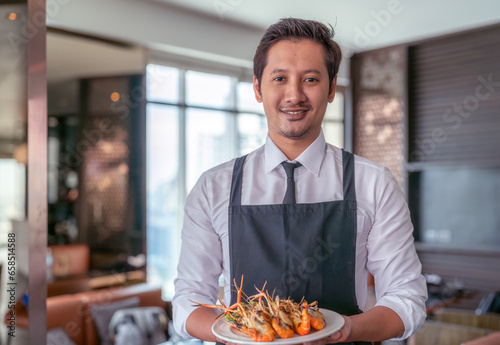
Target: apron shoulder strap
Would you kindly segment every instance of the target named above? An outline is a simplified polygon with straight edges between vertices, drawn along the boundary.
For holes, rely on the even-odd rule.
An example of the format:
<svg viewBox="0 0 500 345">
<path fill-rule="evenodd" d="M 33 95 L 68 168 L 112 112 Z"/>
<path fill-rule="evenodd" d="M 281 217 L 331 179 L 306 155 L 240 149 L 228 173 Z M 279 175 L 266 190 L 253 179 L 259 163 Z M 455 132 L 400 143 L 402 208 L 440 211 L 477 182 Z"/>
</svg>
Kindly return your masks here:
<svg viewBox="0 0 500 345">
<path fill-rule="evenodd" d="M 236 159 L 233 170 L 232 180 L 230 194 L 229 206 L 236 206 L 241 205 L 241 191 L 242 185 L 243 169 L 243 165 L 247 155 L 245 155 Z"/>
<path fill-rule="evenodd" d="M 354 201 L 356 200 L 355 189 L 355 183 L 354 160 L 354 156 L 353 154 L 342 149 L 343 167 L 343 186 L 344 200 L 349 200 Z"/>
</svg>

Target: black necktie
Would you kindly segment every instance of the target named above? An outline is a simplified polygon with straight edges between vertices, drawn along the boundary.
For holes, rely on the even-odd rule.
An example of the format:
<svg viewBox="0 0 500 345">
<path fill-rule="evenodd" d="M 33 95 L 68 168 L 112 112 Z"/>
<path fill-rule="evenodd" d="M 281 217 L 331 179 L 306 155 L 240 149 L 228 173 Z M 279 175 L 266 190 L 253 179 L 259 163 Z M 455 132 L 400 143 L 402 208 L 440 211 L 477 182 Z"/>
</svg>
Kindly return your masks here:
<svg viewBox="0 0 500 345">
<path fill-rule="evenodd" d="M 285 195 L 283 202 L 283 204 L 296 204 L 295 190 L 294 169 L 302 165 L 299 162 L 295 163 L 283 162 L 281 163 L 285 170 L 287 177 L 287 187 Z"/>
</svg>

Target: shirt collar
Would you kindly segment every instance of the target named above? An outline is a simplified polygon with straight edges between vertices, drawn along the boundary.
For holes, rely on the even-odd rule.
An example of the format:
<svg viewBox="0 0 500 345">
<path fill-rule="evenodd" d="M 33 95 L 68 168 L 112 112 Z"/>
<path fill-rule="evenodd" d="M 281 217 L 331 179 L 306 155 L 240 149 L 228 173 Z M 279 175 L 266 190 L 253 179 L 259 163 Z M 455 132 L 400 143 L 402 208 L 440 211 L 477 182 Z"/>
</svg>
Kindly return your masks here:
<svg viewBox="0 0 500 345">
<path fill-rule="evenodd" d="M 321 132 L 314 142 L 300 154 L 295 161 L 299 161 L 301 164 L 315 175 L 318 176 L 325 151 L 326 142 L 322 130 Z M 276 146 L 269 136 L 267 136 L 265 146 L 265 173 L 267 174 L 273 170 L 284 161 L 288 161 L 288 159 L 284 153 Z"/>
</svg>

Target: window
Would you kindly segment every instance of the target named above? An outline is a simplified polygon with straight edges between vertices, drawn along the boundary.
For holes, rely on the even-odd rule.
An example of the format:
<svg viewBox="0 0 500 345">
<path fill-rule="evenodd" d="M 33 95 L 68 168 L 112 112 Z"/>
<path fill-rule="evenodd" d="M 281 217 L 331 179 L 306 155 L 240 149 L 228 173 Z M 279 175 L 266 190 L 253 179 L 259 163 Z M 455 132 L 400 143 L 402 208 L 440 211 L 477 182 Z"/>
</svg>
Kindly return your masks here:
<svg viewBox="0 0 500 345">
<path fill-rule="evenodd" d="M 326 141 L 340 148 L 344 148 L 344 95 L 337 91 L 333 102 L 329 104 L 326 110 L 325 117 L 323 123 L 323 129 Z"/>
<path fill-rule="evenodd" d="M 198 179 L 202 172 L 216 165 L 245 154 L 264 144 L 267 133 L 267 124 L 262 105 L 255 100 L 252 83 L 229 76 L 205 73 L 153 64 L 148 64 L 147 69 L 147 111 L 146 128 L 147 230 L 148 280 L 163 287 L 164 299 L 172 299 L 174 292 L 173 281 L 176 275 L 177 263 L 181 245 L 180 236 L 185 198 Z M 333 144 L 343 148 L 343 135 L 344 127 L 342 94 L 337 94 L 335 100 L 327 109 L 324 125 L 325 137 Z"/>
<path fill-rule="evenodd" d="M 180 247 L 180 231 L 182 224 L 185 198 L 203 171 L 233 158 L 250 152 L 263 144 L 267 133 L 266 123 L 262 105 L 256 102 L 251 83 L 238 80 L 232 77 L 151 64 L 147 68 L 147 140 L 146 144 L 147 214 L 148 281 L 163 285 L 164 298 L 171 299 L 174 292 L 173 281 L 175 277 Z"/>
<path fill-rule="evenodd" d="M 1 236 L 0 241 L 0 245 L 6 244 L 8 239 L 7 234 L 12 231 L 11 220 L 21 220 L 25 219 L 25 212 L 26 202 L 25 197 L 26 189 L 26 167 L 14 159 L 6 159 L 2 158 L 0 162 L 0 232 Z"/>
</svg>

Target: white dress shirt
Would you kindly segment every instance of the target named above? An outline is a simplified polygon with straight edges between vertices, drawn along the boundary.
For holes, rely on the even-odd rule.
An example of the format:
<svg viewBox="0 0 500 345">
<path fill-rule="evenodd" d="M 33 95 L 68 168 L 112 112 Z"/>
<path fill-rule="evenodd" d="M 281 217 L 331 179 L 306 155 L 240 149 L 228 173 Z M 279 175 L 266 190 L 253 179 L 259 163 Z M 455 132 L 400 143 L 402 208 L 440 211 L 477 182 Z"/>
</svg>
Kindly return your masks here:
<svg viewBox="0 0 500 345">
<path fill-rule="evenodd" d="M 405 326 L 404 339 L 419 329 L 425 319 L 425 301 L 427 297 L 426 283 L 421 273 L 421 265 L 415 250 L 409 211 L 403 195 L 395 179 L 388 169 L 355 155 L 355 184 L 357 204 L 357 228 L 355 281 L 358 306 L 364 308 L 367 295 L 367 276 L 370 271 L 375 280 L 376 305 L 391 308 L 401 317 Z M 228 204 L 234 164 L 233 160 L 208 170 L 202 175 L 187 198 L 182 236 L 182 245 L 173 301 L 173 318 L 175 329 L 182 337 L 193 338 L 185 331 L 186 320 L 195 307 L 191 301 L 214 304 L 219 293 L 219 277 L 223 274 L 225 287 L 224 299 L 229 306 L 230 265 L 228 231 Z M 343 199 L 343 177 L 342 150 L 326 143 L 322 133 L 296 160 L 303 164 L 295 170 L 297 203 L 314 203 Z M 286 174 L 280 163 L 288 159 L 268 137 L 265 145 L 247 155 L 243 170 L 241 205 L 281 204 L 286 188 Z"/>
</svg>

